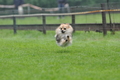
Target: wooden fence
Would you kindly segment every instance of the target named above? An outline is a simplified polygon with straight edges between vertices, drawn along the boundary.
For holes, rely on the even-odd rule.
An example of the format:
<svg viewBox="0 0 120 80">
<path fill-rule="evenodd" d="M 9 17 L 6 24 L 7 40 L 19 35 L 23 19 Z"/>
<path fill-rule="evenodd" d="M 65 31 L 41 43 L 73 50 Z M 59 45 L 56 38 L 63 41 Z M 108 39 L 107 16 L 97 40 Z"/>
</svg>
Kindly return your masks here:
<svg viewBox="0 0 120 80">
<path fill-rule="evenodd" d="M 101 7 L 102 10 L 89 11 L 83 12 L 69 13 L 63 13 L 49 14 L 48 13 L 42 14 L 36 14 L 22 15 L 12 15 L 0 16 L 0 18 L 3 18 L 1 19 L 6 18 L 12 18 L 13 20 L 13 30 L 15 35 L 17 33 L 17 29 L 16 18 L 25 17 L 38 17 L 42 16 L 42 26 L 43 24 L 42 31 L 45 35 L 46 33 L 46 16 L 55 16 L 64 15 L 69 16 L 67 15 L 71 16 L 71 23 L 74 29 L 74 33 L 76 29 L 75 28 L 76 23 L 75 22 L 75 16 L 78 15 L 82 14 L 95 13 L 99 13 L 97 12 L 102 13 L 102 17 L 103 31 L 103 35 L 106 35 L 107 34 L 106 25 L 106 14 L 104 13 L 114 11 L 120 11 L 120 9 L 106 10 L 105 9 L 105 4 L 101 4 L 102 9 Z"/>
</svg>

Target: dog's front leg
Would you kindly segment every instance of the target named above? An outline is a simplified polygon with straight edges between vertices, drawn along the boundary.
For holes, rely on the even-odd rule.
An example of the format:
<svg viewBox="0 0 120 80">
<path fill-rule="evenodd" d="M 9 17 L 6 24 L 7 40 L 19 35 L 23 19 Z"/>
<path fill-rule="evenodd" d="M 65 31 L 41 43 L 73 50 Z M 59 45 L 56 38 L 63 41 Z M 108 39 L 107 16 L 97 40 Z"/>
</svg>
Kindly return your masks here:
<svg viewBox="0 0 120 80">
<path fill-rule="evenodd" d="M 67 40 L 65 41 L 71 41 L 72 38 L 69 36 L 67 36 Z"/>
</svg>

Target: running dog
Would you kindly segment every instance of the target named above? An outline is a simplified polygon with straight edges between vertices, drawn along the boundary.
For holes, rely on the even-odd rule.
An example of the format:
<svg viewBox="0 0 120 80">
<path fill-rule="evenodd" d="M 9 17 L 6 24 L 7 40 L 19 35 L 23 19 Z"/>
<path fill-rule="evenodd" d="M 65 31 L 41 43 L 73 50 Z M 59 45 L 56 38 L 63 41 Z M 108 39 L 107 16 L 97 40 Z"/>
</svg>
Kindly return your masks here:
<svg viewBox="0 0 120 80">
<path fill-rule="evenodd" d="M 59 46 L 63 47 L 70 46 L 68 45 L 72 44 L 72 37 L 73 29 L 71 25 L 69 24 L 62 24 L 54 31 L 56 32 L 55 36 L 56 40 L 56 42 Z"/>
</svg>

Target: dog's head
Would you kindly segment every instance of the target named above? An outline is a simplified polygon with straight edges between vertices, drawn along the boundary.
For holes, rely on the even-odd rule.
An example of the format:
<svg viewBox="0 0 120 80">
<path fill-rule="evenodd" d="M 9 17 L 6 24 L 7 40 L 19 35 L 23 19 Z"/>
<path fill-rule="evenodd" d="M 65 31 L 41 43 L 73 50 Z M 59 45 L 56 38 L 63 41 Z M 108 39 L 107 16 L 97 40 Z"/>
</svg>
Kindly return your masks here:
<svg viewBox="0 0 120 80">
<path fill-rule="evenodd" d="M 59 28 L 61 31 L 61 33 L 66 33 L 67 31 L 70 27 L 70 25 L 68 24 L 61 24 Z"/>
</svg>

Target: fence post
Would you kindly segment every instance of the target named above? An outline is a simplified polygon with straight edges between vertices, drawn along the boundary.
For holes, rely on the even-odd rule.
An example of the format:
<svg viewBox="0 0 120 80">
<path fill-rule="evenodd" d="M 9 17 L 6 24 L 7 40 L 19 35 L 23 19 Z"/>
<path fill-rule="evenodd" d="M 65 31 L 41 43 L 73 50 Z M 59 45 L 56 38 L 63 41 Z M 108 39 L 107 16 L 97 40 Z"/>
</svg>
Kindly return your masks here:
<svg viewBox="0 0 120 80">
<path fill-rule="evenodd" d="M 72 26 L 74 30 L 72 31 L 75 32 L 75 15 L 72 15 Z"/>
<path fill-rule="evenodd" d="M 43 24 L 43 33 L 46 34 L 46 28 L 45 30 L 46 22 L 46 18 L 43 14 L 42 18 Z"/>
<path fill-rule="evenodd" d="M 104 36 L 107 35 L 107 31 L 106 26 L 107 26 L 106 21 L 106 13 L 104 12 L 102 12 L 102 18 L 103 30 L 103 34 Z M 101 9 L 104 10 L 105 10 L 105 4 L 101 4 Z"/>
<path fill-rule="evenodd" d="M 110 26 L 110 31 L 112 28 L 112 24 L 111 15 L 110 11 L 108 12 L 109 16 Z M 107 9 L 110 10 L 109 1 L 110 0 L 107 0 Z"/>
<path fill-rule="evenodd" d="M 13 29 L 15 35 L 17 32 L 16 21 L 16 19 L 13 15 Z"/>
</svg>

